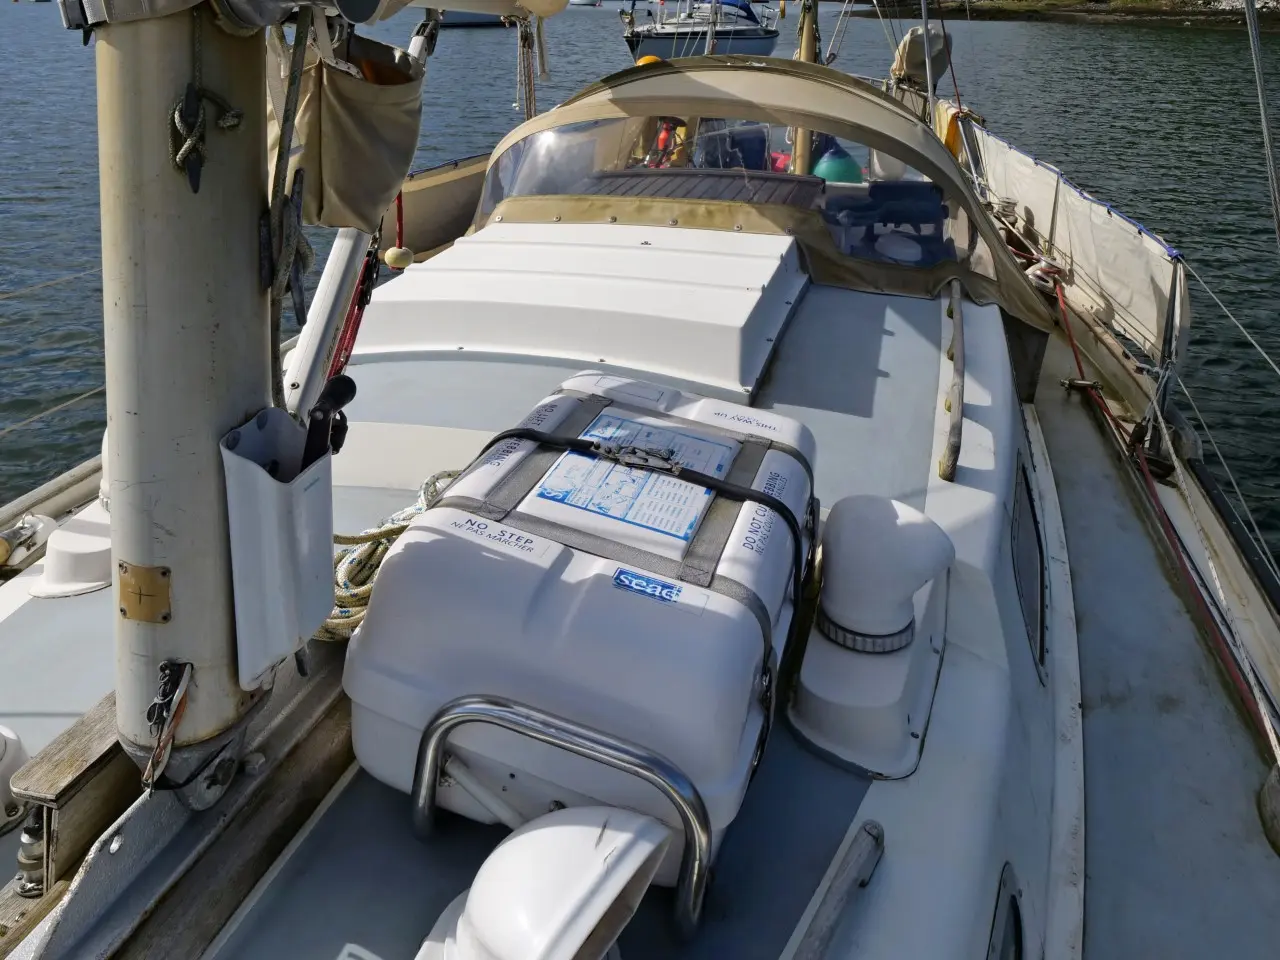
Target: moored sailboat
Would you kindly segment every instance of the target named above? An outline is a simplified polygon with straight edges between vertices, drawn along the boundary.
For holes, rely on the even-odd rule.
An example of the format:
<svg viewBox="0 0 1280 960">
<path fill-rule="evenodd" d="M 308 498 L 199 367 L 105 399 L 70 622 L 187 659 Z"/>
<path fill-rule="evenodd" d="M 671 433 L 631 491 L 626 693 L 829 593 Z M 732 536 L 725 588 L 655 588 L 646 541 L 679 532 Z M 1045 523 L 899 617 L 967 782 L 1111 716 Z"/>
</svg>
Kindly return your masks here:
<svg viewBox="0 0 1280 960">
<path fill-rule="evenodd" d="M 649 56 L 669 59 L 712 53 L 770 56 L 778 40 L 778 31 L 774 25 L 774 12 L 766 9 L 763 18 L 757 15 L 750 0 L 714 0 L 684 3 L 675 3 L 673 12 L 664 5 L 655 18 L 651 9 L 645 8 L 646 22 L 637 23 L 634 4 L 619 13 L 626 27 L 624 38 L 635 60 Z"/>
</svg>

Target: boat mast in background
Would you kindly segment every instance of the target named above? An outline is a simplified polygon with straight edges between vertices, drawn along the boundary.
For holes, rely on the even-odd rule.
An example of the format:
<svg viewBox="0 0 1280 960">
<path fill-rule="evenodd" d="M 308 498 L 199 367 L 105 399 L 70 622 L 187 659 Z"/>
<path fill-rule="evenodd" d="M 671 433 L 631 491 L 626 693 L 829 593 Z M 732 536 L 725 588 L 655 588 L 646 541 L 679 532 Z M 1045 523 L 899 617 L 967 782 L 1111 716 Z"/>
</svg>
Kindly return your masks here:
<svg viewBox="0 0 1280 960">
<path fill-rule="evenodd" d="M 801 21 L 798 31 L 799 35 L 799 46 L 796 59 L 803 62 L 817 63 L 819 47 L 817 0 L 802 0 Z M 811 163 L 811 145 L 809 131 L 798 127 L 794 131 L 792 153 L 791 174 L 807 175 L 810 171 Z"/>
<path fill-rule="evenodd" d="M 930 25 L 928 11 L 928 0 L 921 0 L 922 24 L 922 35 L 924 54 L 924 62 L 926 77 L 926 95 L 928 111 L 928 124 L 932 128 L 934 124 L 935 106 L 935 92 L 932 59 L 932 52 L 930 46 Z M 944 37 L 944 49 L 946 43 Z"/>
</svg>

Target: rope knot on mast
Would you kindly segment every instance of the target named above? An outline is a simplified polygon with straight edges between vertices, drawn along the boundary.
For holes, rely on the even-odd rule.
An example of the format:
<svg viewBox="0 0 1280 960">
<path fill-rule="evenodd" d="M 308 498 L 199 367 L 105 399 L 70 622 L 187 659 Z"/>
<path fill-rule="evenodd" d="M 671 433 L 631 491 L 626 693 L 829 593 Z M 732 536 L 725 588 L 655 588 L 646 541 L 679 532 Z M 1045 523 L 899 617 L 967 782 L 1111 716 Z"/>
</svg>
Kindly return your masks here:
<svg viewBox="0 0 1280 960">
<path fill-rule="evenodd" d="M 192 36 L 193 78 L 169 112 L 168 130 L 171 160 L 178 171 L 186 174 L 193 193 L 198 193 L 202 168 L 207 157 L 205 138 L 207 123 L 205 102 L 213 103 L 218 112 L 213 124 L 219 129 L 229 131 L 238 128 L 243 117 L 243 111 L 234 107 L 220 95 L 202 86 L 202 72 L 201 16 L 198 7 L 192 10 L 193 32 Z"/>
</svg>

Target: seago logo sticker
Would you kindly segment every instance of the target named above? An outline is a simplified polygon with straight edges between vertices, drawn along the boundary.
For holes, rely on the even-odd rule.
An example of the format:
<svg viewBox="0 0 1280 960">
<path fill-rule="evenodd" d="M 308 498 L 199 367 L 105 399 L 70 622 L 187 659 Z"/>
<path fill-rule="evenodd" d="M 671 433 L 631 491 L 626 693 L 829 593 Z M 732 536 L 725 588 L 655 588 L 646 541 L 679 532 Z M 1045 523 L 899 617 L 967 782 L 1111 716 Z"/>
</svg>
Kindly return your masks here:
<svg viewBox="0 0 1280 960">
<path fill-rule="evenodd" d="M 673 584 L 620 567 L 613 576 L 613 585 L 622 589 L 668 603 L 675 603 L 679 600 L 683 587 Z"/>
</svg>

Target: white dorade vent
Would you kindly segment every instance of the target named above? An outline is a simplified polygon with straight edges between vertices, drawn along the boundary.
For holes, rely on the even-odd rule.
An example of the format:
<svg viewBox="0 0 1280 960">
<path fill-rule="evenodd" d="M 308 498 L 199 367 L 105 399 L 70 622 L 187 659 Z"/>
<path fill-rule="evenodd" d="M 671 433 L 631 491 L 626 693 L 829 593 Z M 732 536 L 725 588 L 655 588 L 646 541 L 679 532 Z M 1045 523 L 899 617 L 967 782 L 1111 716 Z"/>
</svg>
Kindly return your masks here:
<svg viewBox="0 0 1280 960">
<path fill-rule="evenodd" d="M 888 780 L 908 776 L 916 768 L 932 708 L 945 641 L 950 578 L 947 574 L 956 552 L 948 535 L 927 516 L 904 504 L 878 496 L 856 496 L 837 501 L 825 521 L 822 544 L 822 586 L 817 620 L 810 634 L 788 712 L 793 732 L 819 753 Z"/>
<path fill-rule="evenodd" d="M 859 494 L 836 502 L 826 521 L 823 536 L 823 583 L 816 626 L 825 637 L 841 647 L 865 653 L 889 653 L 909 645 L 914 635 L 913 597 L 920 589 L 948 568 L 956 555 L 951 538 L 928 516 L 905 504 L 879 496 Z"/>
<path fill-rule="evenodd" d="M 470 889 L 455 899 L 443 912 L 417 954 L 416 960 L 617 960 L 616 940 L 634 914 L 672 839 L 669 830 L 653 818 L 613 807 L 569 807 L 532 820 L 509 835 L 483 863 Z"/>
</svg>

